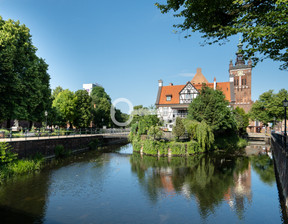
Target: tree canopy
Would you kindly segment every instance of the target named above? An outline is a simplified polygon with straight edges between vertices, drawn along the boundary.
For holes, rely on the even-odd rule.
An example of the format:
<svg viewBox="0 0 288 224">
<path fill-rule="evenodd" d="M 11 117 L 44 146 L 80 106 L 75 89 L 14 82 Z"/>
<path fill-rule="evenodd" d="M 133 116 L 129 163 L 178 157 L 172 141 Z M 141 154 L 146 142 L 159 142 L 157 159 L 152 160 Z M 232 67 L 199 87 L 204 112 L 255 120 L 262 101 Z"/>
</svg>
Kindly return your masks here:
<svg viewBox="0 0 288 224">
<path fill-rule="evenodd" d="M 188 119 L 193 120 L 200 122 L 205 121 L 211 128 L 214 134 L 222 133 L 228 130 L 235 130 L 236 126 L 234 116 L 229 106 L 229 102 L 225 98 L 223 92 L 219 90 L 214 90 L 206 86 L 203 86 L 198 97 L 193 100 L 189 106 L 188 111 Z"/>
<path fill-rule="evenodd" d="M 260 95 L 258 100 L 254 103 L 249 113 L 250 118 L 253 120 L 257 120 L 261 122 L 265 125 L 269 125 L 267 123 L 274 122 L 274 120 L 283 120 L 284 118 L 284 112 L 283 101 L 286 97 L 288 100 L 288 94 L 287 90 L 283 89 L 282 89 L 277 93 L 273 93 L 273 90 L 270 90 Z"/>
<path fill-rule="evenodd" d="M 244 52 L 244 57 L 253 59 L 254 65 L 259 61 L 269 57 L 273 60 L 282 62 L 281 69 L 287 69 L 288 67 L 288 5 L 288 0 L 200 0 L 167 0 L 167 4 L 162 4 L 156 3 L 156 6 L 160 9 L 162 13 L 167 13 L 171 10 L 175 12 L 174 16 L 183 19 L 181 24 L 173 25 L 182 31 L 200 32 L 206 43 L 211 44 L 217 42 L 223 43 L 229 37 L 239 33 L 242 34 L 243 41 L 246 45 Z M 184 37 L 192 36 L 188 34 Z M 262 54 L 260 57 L 258 53 Z"/>
<path fill-rule="evenodd" d="M 50 77 L 48 73 L 48 66 L 43 59 L 39 58 L 36 54 L 37 48 L 32 44 L 32 40 L 29 29 L 23 24 L 21 26 L 19 21 L 16 22 L 10 19 L 6 21 L 0 17 L 0 96 L 0 116 L 1 120 L 8 120 L 7 124 L 9 128 L 10 120 L 14 119 L 34 121 L 40 121 L 44 119 L 44 111 L 51 107 Z"/>
</svg>

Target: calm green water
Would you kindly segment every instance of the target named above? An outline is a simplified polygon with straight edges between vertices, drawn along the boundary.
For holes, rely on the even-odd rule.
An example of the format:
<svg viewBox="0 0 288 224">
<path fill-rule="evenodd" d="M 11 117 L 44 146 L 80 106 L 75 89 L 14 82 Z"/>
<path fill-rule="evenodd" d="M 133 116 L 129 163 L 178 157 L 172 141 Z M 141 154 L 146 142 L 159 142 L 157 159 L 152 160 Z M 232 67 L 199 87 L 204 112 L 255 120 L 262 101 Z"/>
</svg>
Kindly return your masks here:
<svg viewBox="0 0 288 224">
<path fill-rule="evenodd" d="M 132 145 L 119 147 L 109 153 L 99 153 L 92 151 L 73 156 L 38 174 L 22 177 L 0 186 L 0 215 L 1 223 L 131 223 L 257 223 L 284 223 L 274 174 L 273 161 L 266 155 L 249 156 L 244 155 L 232 156 L 217 153 L 186 158 L 166 158 L 142 157 L 138 154 L 132 154 Z"/>
</svg>

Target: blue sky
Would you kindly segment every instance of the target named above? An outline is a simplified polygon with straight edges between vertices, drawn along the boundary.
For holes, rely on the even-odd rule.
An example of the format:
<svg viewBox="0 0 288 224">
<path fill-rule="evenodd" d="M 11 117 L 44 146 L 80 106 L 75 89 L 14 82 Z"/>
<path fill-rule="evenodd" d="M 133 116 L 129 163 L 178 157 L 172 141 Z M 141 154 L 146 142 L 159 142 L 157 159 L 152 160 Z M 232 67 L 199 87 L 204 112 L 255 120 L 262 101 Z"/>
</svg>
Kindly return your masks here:
<svg viewBox="0 0 288 224">
<path fill-rule="evenodd" d="M 154 5 L 157 0 L 126 0 L 122 1 L 116 0 L 105 1 L 93 0 L 75 0 L 71 1 L 65 0 L 0 0 L 0 15 L 5 19 L 18 20 L 29 28 L 34 45 L 38 48 L 37 54 L 49 64 L 49 73 L 51 77 L 51 88 L 58 86 L 75 91 L 82 88 L 82 83 L 100 83 L 113 100 L 120 98 L 127 98 L 135 105 L 149 106 L 155 103 L 158 87 L 158 80 L 162 79 L 167 86 L 170 82 L 176 84 L 183 84 L 191 80 L 196 71 L 197 67 L 201 67 L 204 75 L 211 83 L 215 75 L 217 81 L 228 81 L 228 69 L 230 58 L 234 63 L 239 36 L 234 36 L 226 45 L 199 46 L 202 41 L 199 34 L 193 34 L 191 38 L 184 39 L 186 33 L 174 34 L 172 25 L 178 21 L 170 14 L 163 15 Z M 288 80 L 287 71 L 279 71 L 279 63 L 268 60 L 257 65 L 252 71 L 252 100 L 256 100 L 260 94 L 270 89 L 277 91 L 287 86 Z M 127 112 L 128 106 L 121 103 L 116 106 Z"/>
</svg>

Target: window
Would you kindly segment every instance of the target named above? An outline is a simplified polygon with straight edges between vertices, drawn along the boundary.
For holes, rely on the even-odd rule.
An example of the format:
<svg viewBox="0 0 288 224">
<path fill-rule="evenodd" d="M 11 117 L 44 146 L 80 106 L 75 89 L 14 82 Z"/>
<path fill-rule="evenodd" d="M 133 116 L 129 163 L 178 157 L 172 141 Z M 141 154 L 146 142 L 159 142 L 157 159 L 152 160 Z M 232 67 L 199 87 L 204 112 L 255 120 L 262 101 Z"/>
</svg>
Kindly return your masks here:
<svg viewBox="0 0 288 224">
<path fill-rule="evenodd" d="M 167 95 L 166 97 L 166 101 L 171 101 L 172 96 L 171 95 Z"/>
<path fill-rule="evenodd" d="M 244 85 L 247 85 L 246 80 L 245 78 L 244 81 Z"/>
<path fill-rule="evenodd" d="M 237 78 L 237 87 L 239 84 L 239 80 Z"/>
<path fill-rule="evenodd" d="M 167 107 L 163 107 L 163 115 L 166 116 L 168 115 L 168 108 Z"/>
</svg>

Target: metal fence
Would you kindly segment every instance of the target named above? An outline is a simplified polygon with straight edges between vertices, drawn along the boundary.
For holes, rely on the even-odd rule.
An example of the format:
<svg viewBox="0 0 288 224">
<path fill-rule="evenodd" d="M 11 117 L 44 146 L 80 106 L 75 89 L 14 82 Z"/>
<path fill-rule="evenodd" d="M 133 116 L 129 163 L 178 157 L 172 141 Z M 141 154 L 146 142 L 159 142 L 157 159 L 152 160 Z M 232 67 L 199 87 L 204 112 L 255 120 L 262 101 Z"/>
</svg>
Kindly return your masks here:
<svg viewBox="0 0 288 224">
<path fill-rule="evenodd" d="M 52 137 L 68 137 L 80 137 L 84 135 L 88 135 L 107 134 L 116 134 L 127 133 L 131 130 L 130 129 L 110 128 L 106 129 L 92 128 L 68 129 L 49 129 L 37 128 L 30 130 L 25 128 L 17 131 L 10 129 L 0 129 L 0 139 L 13 140 L 11 139 L 20 138 L 24 139 L 31 138 L 37 138 L 39 139 L 43 137 L 49 138 Z"/>
</svg>

